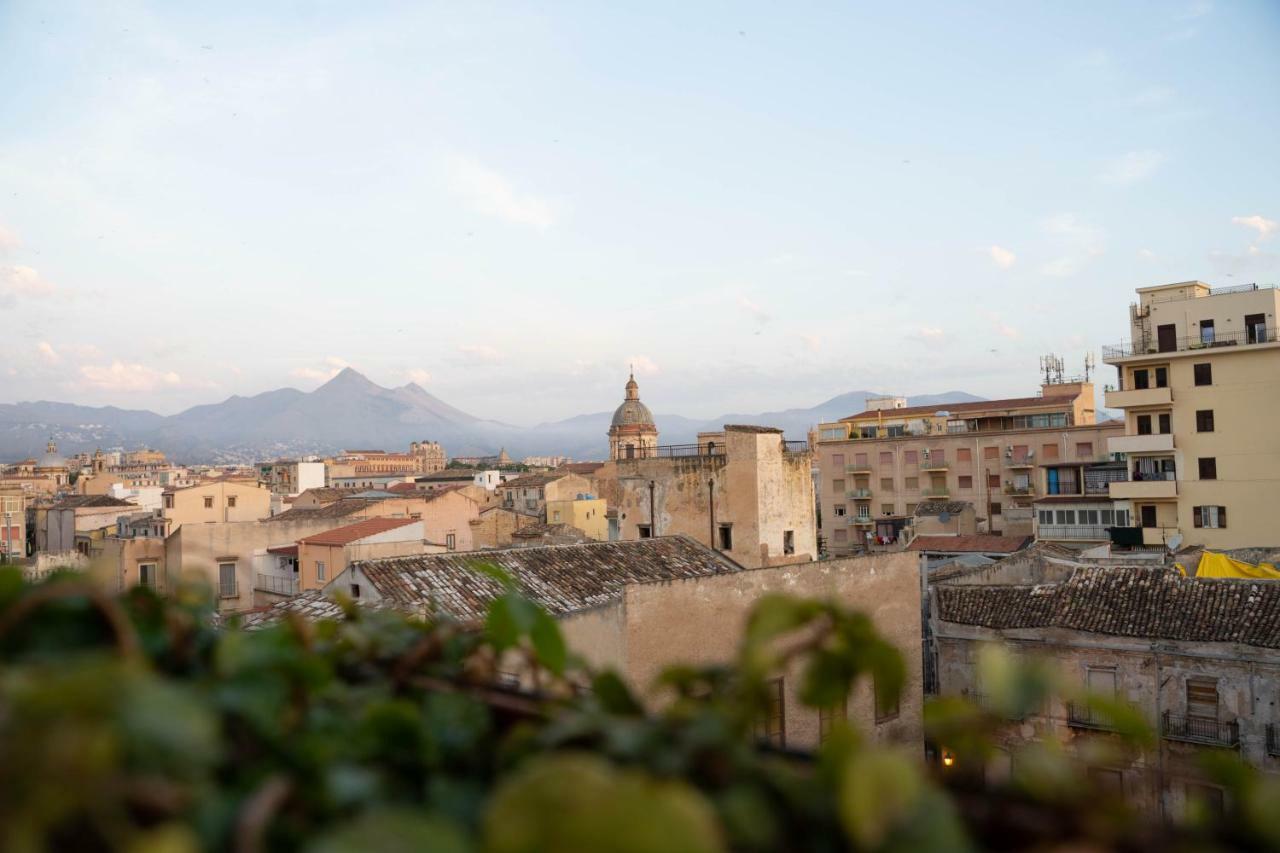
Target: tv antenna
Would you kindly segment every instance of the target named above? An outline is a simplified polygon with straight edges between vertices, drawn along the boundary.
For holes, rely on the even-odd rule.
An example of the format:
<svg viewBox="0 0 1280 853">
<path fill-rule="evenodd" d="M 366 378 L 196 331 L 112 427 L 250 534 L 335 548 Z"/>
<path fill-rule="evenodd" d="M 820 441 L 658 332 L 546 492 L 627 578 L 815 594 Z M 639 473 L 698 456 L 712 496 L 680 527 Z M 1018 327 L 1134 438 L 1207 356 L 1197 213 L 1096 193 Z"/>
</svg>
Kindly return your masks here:
<svg viewBox="0 0 1280 853">
<path fill-rule="evenodd" d="M 1063 380 L 1064 364 L 1062 358 L 1051 353 L 1040 358 L 1040 368 L 1044 375 L 1045 384 L 1061 384 Z"/>
<path fill-rule="evenodd" d="M 1084 381 L 1088 382 L 1090 378 L 1091 374 L 1095 367 L 1095 362 L 1093 352 L 1091 351 L 1086 354 L 1084 361 Z"/>
</svg>

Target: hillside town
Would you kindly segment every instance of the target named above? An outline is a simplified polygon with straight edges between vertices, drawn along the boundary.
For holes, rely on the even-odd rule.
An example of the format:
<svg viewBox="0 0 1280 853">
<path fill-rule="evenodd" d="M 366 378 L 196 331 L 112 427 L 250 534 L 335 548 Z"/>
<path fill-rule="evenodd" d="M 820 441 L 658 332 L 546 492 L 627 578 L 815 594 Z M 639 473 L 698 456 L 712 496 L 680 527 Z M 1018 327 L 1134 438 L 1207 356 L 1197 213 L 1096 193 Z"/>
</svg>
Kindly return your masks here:
<svg viewBox="0 0 1280 853">
<path fill-rule="evenodd" d="M 53 439 L 38 458 L 10 459 L 0 467 L 0 558 L 34 580 L 69 569 L 111 593 L 144 586 L 166 596 L 193 582 L 214 590 L 219 617 L 256 628 L 278 620 L 339 615 L 344 601 L 419 615 L 441 607 L 462 620 L 478 618 L 496 592 L 477 585 L 468 567 L 478 561 L 501 567 L 561 623 L 572 649 L 640 686 L 688 655 L 710 662 L 731 652 L 744 609 L 773 590 L 829 597 L 865 611 L 908 660 L 908 686 L 890 708 L 870 692 L 851 695 L 840 711 L 886 741 L 924 747 L 921 715 L 926 696 L 985 697 L 977 649 L 994 641 L 1051 660 L 1084 687 L 1133 706 L 1159 732 L 1159 743 L 1119 765 L 1093 768 L 1112 790 L 1153 813 L 1177 812 L 1193 797 L 1218 796 L 1195 760 L 1199 750 L 1229 749 L 1260 770 L 1280 771 L 1280 536 L 1276 528 L 1280 453 L 1272 428 L 1280 405 L 1280 289 L 1256 285 L 1220 287 L 1194 281 L 1140 287 L 1129 314 L 1130 340 L 1101 346 L 1103 368 L 1088 357 L 1076 377 L 1053 355 L 1028 368 L 1027 383 L 1006 398 L 912 407 L 904 396 L 880 396 L 797 439 L 772 423 L 724 424 L 687 443 L 667 444 L 633 373 L 607 427 L 607 457 L 575 461 L 564 455 L 454 455 L 428 435 L 407 445 L 236 465 L 176 464 L 157 448 L 117 446 L 64 456 Z M 1010 719 L 1009 744 L 1051 736 L 1078 752 L 1116 728 L 1107 716 L 1066 702 Z M 780 746 L 811 749 L 825 738 L 831 719 L 803 708 L 794 682 L 782 676 L 767 736 Z M 988 773 L 1008 773 L 1008 752 L 992 757 Z"/>
</svg>

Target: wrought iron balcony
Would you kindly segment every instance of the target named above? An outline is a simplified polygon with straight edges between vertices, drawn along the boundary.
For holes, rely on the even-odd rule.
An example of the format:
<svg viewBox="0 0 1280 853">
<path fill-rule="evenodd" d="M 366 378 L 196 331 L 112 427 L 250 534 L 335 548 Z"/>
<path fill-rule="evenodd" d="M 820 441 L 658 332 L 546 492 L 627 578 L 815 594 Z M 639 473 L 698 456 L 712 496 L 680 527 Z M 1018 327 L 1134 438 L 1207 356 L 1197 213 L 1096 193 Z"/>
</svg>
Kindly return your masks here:
<svg viewBox="0 0 1280 853">
<path fill-rule="evenodd" d="M 860 514 L 858 515 L 850 516 L 851 521 L 850 523 L 857 525 L 870 525 L 874 522 L 872 516 Z"/>
<path fill-rule="evenodd" d="M 1067 710 L 1068 726 L 1075 728 L 1090 729 L 1104 731 L 1116 731 L 1116 725 L 1111 717 L 1097 709 L 1091 707 L 1086 704 L 1072 703 L 1067 704 Z"/>
<path fill-rule="evenodd" d="M 944 487 L 932 487 L 921 489 L 921 495 L 925 497 L 931 497 L 944 498 L 949 496 L 950 492 L 948 487 L 942 486 Z"/>
<path fill-rule="evenodd" d="M 1019 454 L 1008 454 L 1005 458 L 1005 466 L 1009 468 L 1030 468 L 1035 467 L 1035 457 L 1034 452 L 1028 452 Z"/>
<path fill-rule="evenodd" d="M 1030 486 L 1020 486 L 1006 485 L 1003 490 L 1005 494 L 1016 496 L 1028 496 L 1034 494 L 1034 489 Z"/>
<path fill-rule="evenodd" d="M 854 463 L 845 466 L 846 473 L 858 474 L 859 473 L 869 473 L 873 471 L 873 467 L 868 463 Z"/>
<path fill-rule="evenodd" d="M 950 466 L 949 462 L 944 459 L 922 459 L 919 464 L 919 470 L 924 471 L 944 471 L 948 470 Z"/>
<path fill-rule="evenodd" d="M 280 575 L 257 573 L 255 583 L 255 589 L 281 595 L 293 596 L 298 594 L 298 578 Z"/>
<path fill-rule="evenodd" d="M 1232 748 L 1239 747 L 1239 726 L 1237 721 L 1221 721 L 1214 719 L 1182 715 L 1174 715 L 1167 710 L 1161 717 L 1161 733 L 1164 738 L 1169 740 Z"/>
<path fill-rule="evenodd" d="M 1199 335 L 1195 335 L 1175 338 L 1162 345 L 1157 338 L 1153 337 L 1146 341 L 1128 342 L 1102 347 L 1103 361 L 1111 361 L 1135 356 L 1171 352 L 1179 352 L 1226 347 L 1272 343 L 1280 339 L 1275 326 L 1257 326 L 1234 332 L 1216 332 L 1209 338 Z"/>
<path fill-rule="evenodd" d="M 1037 528 L 1038 538 L 1044 540 L 1072 540 L 1095 541 L 1107 541 L 1109 537 L 1108 526 L 1102 525 L 1060 525 L 1040 524 Z"/>
<path fill-rule="evenodd" d="M 856 489 L 848 490 L 845 496 L 849 499 L 870 499 L 872 495 L 870 488 L 858 488 Z"/>
</svg>

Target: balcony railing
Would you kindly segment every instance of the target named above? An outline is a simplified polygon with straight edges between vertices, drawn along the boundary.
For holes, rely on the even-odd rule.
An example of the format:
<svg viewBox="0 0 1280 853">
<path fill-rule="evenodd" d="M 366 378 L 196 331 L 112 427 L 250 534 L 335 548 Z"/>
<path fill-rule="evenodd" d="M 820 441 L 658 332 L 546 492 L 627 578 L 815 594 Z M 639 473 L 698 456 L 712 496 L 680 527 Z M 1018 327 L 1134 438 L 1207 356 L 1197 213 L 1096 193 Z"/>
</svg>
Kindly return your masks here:
<svg viewBox="0 0 1280 853">
<path fill-rule="evenodd" d="M 271 593 L 290 596 L 298 595 L 298 578 L 280 575 L 256 573 L 255 589 Z"/>
<path fill-rule="evenodd" d="M 1256 327 L 1235 332 L 1216 332 L 1211 340 L 1206 340 L 1198 335 L 1175 338 L 1170 346 L 1161 347 L 1155 337 L 1145 342 L 1124 342 L 1120 344 L 1102 347 L 1103 361 L 1134 356 L 1170 352 L 1178 352 L 1234 346 L 1272 343 L 1278 340 L 1276 327 L 1254 326 Z"/>
<path fill-rule="evenodd" d="M 1085 540 L 1108 541 L 1109 537 L 1108 526 L 1096 525 L 1039 525 L 1037 529 L 1039 539 L 1070 540 Z"/>
<path fill-rule="evenodd" d="M 789 441 L 783 441 L 783 451 L 786 453 L 802 453 L 809 452 L 810 448 L 807 441 Z"/>
<path fill-rule="evenodd" d="M 1034 494 L 1034 489 L 1030 486 L 1020 486 L 1006 485 L 1003 490 L 1004 494 L 1016 496 L 1028 496 Z"/>
<path fill-rule="evenodd" d="M 921 495 L 925 497 L 945 497 L 949 496 L 950 492 L 949 488 L 945 487 L 930 487 L 921 490 Z"/>
<path fill-rule="evenodd" d="M 1027 468 L 1035 466 L 1035 457 L 1033 452 L 1023 454 L 1013 454 L 1005 456 L 1005 461 L 1006 467 L 1015 468 Z"/>
<path fill-rule="evenodd" d="M 871 498 L 872 494 L 871 490 L 867 488 L 858 488 L 846 492 L 846 497 L 849 499 L 867 499 Z"/>
<path fill-rule="evenodd" d="M 846 473 L 870 473 L 874 468 L 868 463 L 854 463 L 846 465 Z"/>
<path fill-rule="evenodd" d="M 850 517 L 851 519 L 851 523 L 857 525 L 869 525 L 873 523 L 873 518 L 869 515 L 855 515 Z"/>
<path fill-rule="evenodd" d="M 237 583 L 233 582 L 221 582 L 219 585 L 219 596 L 222 598 L 238 598 L 239 596 Z"/>
<path fill-rule="evenodd" d="M 1108 715 L 1086 704 L 1068 703 L 1067 708 L 1068 725 L 1074 728 L 1080 728 L 1104 731 L 1116 731 L 1116 726 L 1113 719 Z"/>
<path fill-rule="evenodd" d="M 1267 724 L 1266 731 L 1266 744 L 1267 754 L 1271 756 L 1280 756 L 1280 728 L 1275 723 Z"/>
<path fill-rule="evenodd" d="M 699 444 L 688 444 L 645 446 L 626 448 L 623 460 L 636 459 L 698 457 L 723 456 L 725 452 L 724 446 L 713 442 L 706 442 Z"/>
<path fill-rule="evenodd" d="M 944 459 L 922 459 L 919 464 L 919 470 L 924 471 L 944 471 L 949 469 L 949 463 Z"/>
<path fill-rule="evenodd" d="M 1161 717 L 1161 734 L 1165 739 L 1177 741 L 1232 748 L 1239 746 L 1239 726 L 1237 721 L 1223 721 L 1199 717 L 1175 715 L 1167 711 Z"/>
</svg>

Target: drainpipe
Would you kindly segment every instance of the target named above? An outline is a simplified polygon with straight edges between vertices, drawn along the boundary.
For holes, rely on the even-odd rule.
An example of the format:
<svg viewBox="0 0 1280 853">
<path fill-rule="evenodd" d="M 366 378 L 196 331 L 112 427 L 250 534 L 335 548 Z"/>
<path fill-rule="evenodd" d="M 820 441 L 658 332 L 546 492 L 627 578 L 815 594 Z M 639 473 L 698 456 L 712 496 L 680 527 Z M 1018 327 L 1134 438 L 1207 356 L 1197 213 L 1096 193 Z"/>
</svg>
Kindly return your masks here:
<svg viewBox="0 0 1280 853">
<path fill-rule="evenodd" d="M 714 479 L 708 479 L 709 501 L 709 529 L 710 537 L 709 544 L 712 549 L 717 549 L 715 534 L 716 527 L 715 516 L 714 487 Z"/>
<path fill-rule="evenodd" d="M 651 530 L 651 537 L 656 538 L 658 535 L 658 529 L 655 510 L 655 481 L 651 480 L 649 484 L 649 495 Z"/>
</svg>

